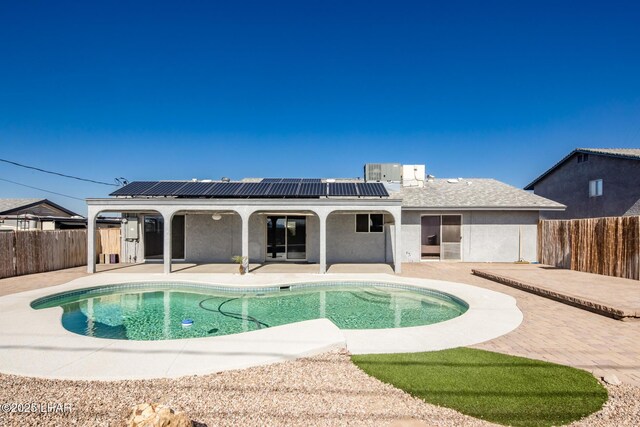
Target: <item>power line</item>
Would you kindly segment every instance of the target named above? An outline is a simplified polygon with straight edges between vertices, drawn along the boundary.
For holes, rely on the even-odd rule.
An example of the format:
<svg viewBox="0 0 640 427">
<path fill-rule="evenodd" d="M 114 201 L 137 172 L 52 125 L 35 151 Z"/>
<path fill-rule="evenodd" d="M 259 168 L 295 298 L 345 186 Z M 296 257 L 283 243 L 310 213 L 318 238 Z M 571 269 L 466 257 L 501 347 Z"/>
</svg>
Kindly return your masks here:
<svg viewBox="0 0 640 427">
<path fill-rule="evenodd" d="M 0 177 L 0 181 L 3 181 L 11 183 L 17 185 L 37 190 L 69 198 L 82 201 L 85 201 L 85 199 L 80 198 L 48 190 L 23 184 L 6 179 Z"/>
<path fill-rule="evenodd" d="M 31 166 L 26 165 L 12 161 L 4 159 L 0 159 L 1 162 L 9 163 L 10 164 L 21 167 L 38 171 L 63 177 L 68 178 L 104 185 L 113 186 L 119 186 L 116 184 L 100 181 L 73 176 L 47 170 Z"/>
</svg>

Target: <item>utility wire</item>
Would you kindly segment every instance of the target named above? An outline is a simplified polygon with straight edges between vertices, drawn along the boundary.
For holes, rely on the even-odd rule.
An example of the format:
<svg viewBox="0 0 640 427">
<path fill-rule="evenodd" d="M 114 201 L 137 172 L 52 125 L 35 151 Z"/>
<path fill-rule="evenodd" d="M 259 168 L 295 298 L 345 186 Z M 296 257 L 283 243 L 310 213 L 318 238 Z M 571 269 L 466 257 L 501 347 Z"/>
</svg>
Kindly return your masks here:
<svg viewBox="0 0 640 427">
<path fill-rule="evenodd" d="M 33 189 L 65 197 L 82 201 L 85 201 L 85 199 L 80 198 L 48 190 L 23 184 L 17 182 L 2 178 L 0 178 L 0 181 L 4 181 L 13 184 Z"/>
<path fill-rule="evenodd" d="M 111 183 L 78 177 L 64 174 L 56 172 L 50 171 L 35 167 L 22 164 L 12 161 L 4 159 L 0 159 L 0 162 L 3 162 L 17 166 L 42 172 L 68 178 L 104 185 L 113 186 L 118 186 L 118 184 Z"/>
</svg>

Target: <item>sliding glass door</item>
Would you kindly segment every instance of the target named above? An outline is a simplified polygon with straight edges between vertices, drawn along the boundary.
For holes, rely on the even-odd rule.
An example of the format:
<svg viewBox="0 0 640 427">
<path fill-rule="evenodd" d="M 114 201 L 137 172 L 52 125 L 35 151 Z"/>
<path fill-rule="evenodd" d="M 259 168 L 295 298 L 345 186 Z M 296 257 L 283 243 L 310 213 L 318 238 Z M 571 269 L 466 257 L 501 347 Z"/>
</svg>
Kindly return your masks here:
<svg viewBox="0 0 640 427">
<path fill-rule="evenodd" d="M 147 260 L 158 260 L 163 258 L 164 248 L 164 220 L 162 216 L 158 215 L 145 215 L 144 220 L 144 258 Z M 172 222 L 172 259 L 185 259 L 185 219 L 184 215 L 174 215 Z"/>
<path fill-rule="evenodd" d="M 461 223 L 462 219 L 461 215 L 428 215 L 421 218 L 421 259 L 425 260 L 432 259 L 436 260 L 440 259 L 445 260 L 461 260 Z"/>
<path fill-rule="evenodd" d="M 266 261 L 306 260 L 306 218 L 303 216 L 267 216 L 267 251 Z"/>
<path fill-rule="evenodd" d="M 444 260 L 461 260 L 461 215 L 442 215 L 442 233 L 441 256 Z"/>
</svg>

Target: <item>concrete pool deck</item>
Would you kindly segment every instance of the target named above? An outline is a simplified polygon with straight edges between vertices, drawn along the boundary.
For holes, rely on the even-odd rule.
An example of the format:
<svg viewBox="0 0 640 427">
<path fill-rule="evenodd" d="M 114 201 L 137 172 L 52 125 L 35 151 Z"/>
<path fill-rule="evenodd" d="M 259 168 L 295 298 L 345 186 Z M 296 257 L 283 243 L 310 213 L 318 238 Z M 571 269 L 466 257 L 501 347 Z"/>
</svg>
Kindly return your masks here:
<svg viewBox="0 0 640 427">
<path fill-rule="evenodd" d="M 211 373 L 277 362 L 324 352 L 336 348 L 346 348 L 353 353 L 379 353 L 425 351 L 477 344 L 505 334 L 518 327 L 523 318 L 514 298 L 498 292 L 463 284 L 436 280 L 409 278 L 382 274 L 277 274 L 261 275 L 251 274 L 244 276 L 228 274 L 130 274 L 113 272 L 86 276 L 62 285 L 12 294 L 0 298 L 0 321 L 4 325 L 0 333 L 0 373 L 63 379 L 109 380 L 177 377 L 187 375 Z M 418 327 L 372 330 L 340 330 L 325 318 L 238 334 L 216 337 L 157 341 L 106 340 L 73 334 L 62 327 L 60 307 L 35 310 L 29 306 L 34 299 L 60 292 L 105 284 L 154 281 L 159 282 L 193 282 L 252 287 L 305 282 L 338 282 L 342 281 L 389 282 L 429 288 L 453 294 L 466 301 L 471 308 L 461 316 L 442 323 Z"/>
</svg>

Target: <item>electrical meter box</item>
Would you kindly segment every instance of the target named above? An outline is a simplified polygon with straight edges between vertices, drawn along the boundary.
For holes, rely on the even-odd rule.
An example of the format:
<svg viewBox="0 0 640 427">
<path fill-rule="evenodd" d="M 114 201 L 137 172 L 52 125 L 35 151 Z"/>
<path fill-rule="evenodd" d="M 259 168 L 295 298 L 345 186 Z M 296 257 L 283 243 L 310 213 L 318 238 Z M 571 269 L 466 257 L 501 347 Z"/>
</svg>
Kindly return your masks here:
<svg viewBox="0 0 640 427">
<path fill-rule="evenodd" d="M 127 222 L 124 225 L 124 236 L 125 240 L 139 240 L 139 222 L 137 216 L 130 216 L 126 218 Z"/>
</svg>

